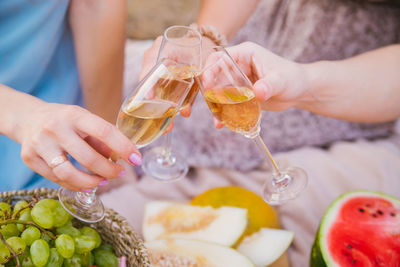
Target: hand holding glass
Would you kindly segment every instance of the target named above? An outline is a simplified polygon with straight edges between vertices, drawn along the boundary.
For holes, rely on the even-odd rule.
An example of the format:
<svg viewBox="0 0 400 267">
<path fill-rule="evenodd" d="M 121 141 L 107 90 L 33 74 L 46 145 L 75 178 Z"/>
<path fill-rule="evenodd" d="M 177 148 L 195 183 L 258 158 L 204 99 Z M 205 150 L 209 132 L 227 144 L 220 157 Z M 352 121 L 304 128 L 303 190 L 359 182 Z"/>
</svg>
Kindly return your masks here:
<svg viewBox="0 0 400 267">
<path fill-rule="evenodd" d="M 248 138 L 252 139 L 256 144 L 265 158 L 273 166 L 273 172 L 268 178 L 263 187 L 263 197 L 266 202 L 273 205 L 278 205 L 296 197 L 305 187 L 307 183 L 307 174 L 303 169 L 296 167 L 290 167 L 284 170 L 280 170 L 267 147 L 260 136 L 261 107 L 253 92 L 252 85 L 248 78 L 240 69 L 224 48 L 220 47 L 215 47 L 213 52 L 208 58 L 200 78 L 202 84 L 201 89 L 203 96 L 213 114 L 224 126 L 233 131 L 241 134 Z"/>
<path fill-rule="evenodd" d="M 177 114 L 193 84 L 193 79 L 191 75 L 185 79 L 181 79 L 172 69 L 182 67 L 173 60 L 164 59 L 160 61 L 150 72 L 130 95 L 126 98 L 121 107 L 117 121 L 117 126 L 124 135 L 125 135 L 139 148 L 146 146 L 155 140 L 164 133 L 172 121 L 173 117 Z M 74 192 L 63 187 L 59 192 L 59 197 L 60 201 L 66 210 L 79 220 L 91 223 L 97 222 L 103 219 L 104 215 L 104 208 L 102 202 L 95 196 L 96 188 L 90 193 Z M 189 67 L 188 71 L 192 72 Z"/>
</svg>

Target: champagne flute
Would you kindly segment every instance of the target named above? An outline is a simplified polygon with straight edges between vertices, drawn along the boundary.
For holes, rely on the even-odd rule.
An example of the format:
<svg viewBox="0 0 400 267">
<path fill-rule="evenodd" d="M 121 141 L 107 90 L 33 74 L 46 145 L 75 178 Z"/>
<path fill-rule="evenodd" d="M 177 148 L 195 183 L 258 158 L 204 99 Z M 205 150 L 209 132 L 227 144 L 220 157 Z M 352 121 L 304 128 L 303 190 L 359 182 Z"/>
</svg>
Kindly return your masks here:
<svg viewBox="0 0 400 267">
<path fill-rule="evenodd" d="M 141 148 L 151 143 L 164 133 L 172 121 L 174 116 L 178 113 L 185 99 L 193 85 L 193 77 L 182 79 L 178 76 L 171 69 L 183 67 L 173 60 L 165 59 L 159 61 L 150 72 L 136 88 L 130 94 L 124 101 L 121 107 L 116 124 L 120 131 L 136 144 L 136 147 Z M 58 194 L 60 202 L 67 211 L 79 220 L 90 223 L 98 222 L 104 218 L 104 207 L 101 200 L 95 195 L 97 188 L 94 188 L 91 193 L 75 192 L 69 190 L 65 188 L 61 188 Z M 116 160 L 117 156 L 111 155 L 112 160 Z M 172 91 L 168 94 L 163 94 L 167 91 Z M 192 70 L 189 67 L 188 72 Z"/>
<path fill-rule="evenodd" d="M 292 166 L 286 169 L 280 169 L 276 163 L 267 147 L 260 136 L 261 107 L 254 94 L 252 84 L 223 47 L 215 47 L 212 54 L 208 58 L 205 68 L 200 77 L 202 85 L 200 88 L 203 96 L 213 114 L 224 126 L 233 131 L 241 134 L 254 141 L 264 157 L 266 161 L 272 165 L 273 171 L 264 184 L 262 195 L 266 202 L 273 205 L 278 205 L 296 197 L 304 189 L 307 184 L 307 174 L 303 169 Z"/>
<path fill-rule="evenodd" d="M 187 26 L 171 26 L 165 30 L 159 52 L 158 56 L 158 60 L 166 59 L 172 59 L 180 64 L 179 68 L 174 67 L 171 71 L 175 72 L 184 80 L 194 78 L 194 82 L 180 110 L 181 111 L 190 107 L 194 102 L 199 90 L 199 85 L 197 81 L 197 77 L 201 68 L 201 44 L 202 38 L 199 32 Z M 172 149 L 171 142 L 172 132 L 165 134 L 165 139 L 162 147 L 156 147 L 146 152 L 143 157 L 143 161 L 142 165 L 144 172 L 156 179 L 164 181 L 172 181 L 184 177 L 187 173 L 188 169 L 188 165 L 184 157 Z M 164 92 L 159 92 L 167 95 L 174 93 L 168 89 Z"/>
</svg>

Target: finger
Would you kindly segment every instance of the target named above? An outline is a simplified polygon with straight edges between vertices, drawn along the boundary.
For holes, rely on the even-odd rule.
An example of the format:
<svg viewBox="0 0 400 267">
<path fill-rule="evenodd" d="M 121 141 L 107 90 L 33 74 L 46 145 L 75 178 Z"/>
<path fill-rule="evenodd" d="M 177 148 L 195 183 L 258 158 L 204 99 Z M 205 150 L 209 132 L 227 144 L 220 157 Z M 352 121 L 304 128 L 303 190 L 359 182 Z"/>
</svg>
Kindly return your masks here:
<svg viewBox="0 0 400 267">
<path fill-rule="evenodd" d="M 160 37 L 157 37 L 153 43 L 153 44 L 144 54 L 144 56 L 142 62 L 142 68 L 139 76 L 139 80 L 142 80 L 149 72 L 156 63 L 157 62 L 158 52 L 159 51 L 162 40 L 162 36 L 158 36 Z"/>
<path fill-rule="evenodd" d="M 163 134 L 167 134 L 167 133 L 171 132 L 174 126 L 174 125 L 173 121 L 172 121 Z"/>
<path fill-rule="evenodd" d="M 80 191 L 94 188 L 100 184 L 105 185 L 104 182 L 107 183 L 107 180 L 97 175 L 89 174 L 74 167 L 72 163 L 68 160 L 63 163 L 53 168 L 53 172 L 57 178 L 56 183 L 68 188 L 72 188 L 76 191 Z"/>
<path fill-rule="evenodd" d="M 223 125 L 217 118 L 213 117 L 213 122 L 216 129 L 220 129 L 223 128 Z"/>
<path fill-rule="evenodd" d="M 92 136 L 98 139 L 106 145 L 123 159 L 133 164 L 137 165 L 141 165 L 141 154 L 133 143 L 123 134 L 119 131 L 117 127 L 107 122 L 101 118 L 95 115 L 88 112 L 79 117 L 75 121 L 75 126 L 77 131 L 85 134 L 84 139 L 87 135 Z"/>
<path fill-rule="evenodd" d="M 99 153 L 72 131 L 70 133 L 66 132 L 60 136 L 61 140 L 64 140 L 61 145 L 63 149 L 83 166 L 89 170 L 93 172 L 102 177 L 109 178 L 117 178 L 124 169 L 122 165 L 113 162 Z"/>
<path fill-rule="evenodd" d="M 284 79 L 282 79 L 281 75 L 280 75 L 274 71 L 270 71 L 268 74 L 257 81 L 256 81 L 254 85 L 253 84 L 254 92 L 257 98 L 262 101 L 265 101 L 278 94 L 284 89 Z"/>
<path fill-rule="evenodd" d="M 89 137 L 84 138 L 85 142 L 86 142 L 92 147 L 99 153 L 105 157 L 108 158 L 110 158 L 112 154 L 112 150 L 106 145 L 102 142 L 96 138 L 91 136 L 87 136 Z"/>
<path fill-rule="evenodd" d="M 180 114 L 184 117 L 189 117 L 191 113 L 191 111 L 192 105 L 188 105 L 187 107 L 180 111 Z"/>
<path fill-rule="evenodd" d="M 59 147 L 54 139 L 48 138 L 48 140 L 41 143 L 40 147 L 36 148 L 37 153 L 40 158 L 43 159 L 56 177 L 55 180 L 56 183 L 69 188 L 80 189 L 90 189 L 96 187 L 104 178 L 97 175 L 91 175 L 83 171 L 76 169 L 70 161 L 66 159 L 64 162 L 56 163 L 58 164 L 51 169 L 51 166 L 54 164 L 54 159 L 61 156 L 65 156 L 65 152 Z"/>
</svg>

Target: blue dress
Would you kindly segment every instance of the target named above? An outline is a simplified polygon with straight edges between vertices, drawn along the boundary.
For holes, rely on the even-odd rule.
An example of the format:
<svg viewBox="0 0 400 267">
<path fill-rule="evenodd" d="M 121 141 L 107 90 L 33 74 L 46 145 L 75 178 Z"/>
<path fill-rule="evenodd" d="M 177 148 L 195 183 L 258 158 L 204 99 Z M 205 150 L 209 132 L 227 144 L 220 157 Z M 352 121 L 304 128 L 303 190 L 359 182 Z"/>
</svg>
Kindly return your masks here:
<svg viewBox="0 0 400 267">
<path fill-rule="evenodd" d="M 67 19 L 69 0 L 1 0 L 0 5 L 0 83 L 25 93 L 38 97 L 47 102 L 71 104 L 78 104 L 82 100 L 72 36 Z M 29 189 L 44 186 L 54 188 L 58 186 L 28 168 L 23 162 L 20 156 L 21 146 L 6 136 L 0 136 L 0 191 L 5 191 L 17 189 Z"/>
</svg>

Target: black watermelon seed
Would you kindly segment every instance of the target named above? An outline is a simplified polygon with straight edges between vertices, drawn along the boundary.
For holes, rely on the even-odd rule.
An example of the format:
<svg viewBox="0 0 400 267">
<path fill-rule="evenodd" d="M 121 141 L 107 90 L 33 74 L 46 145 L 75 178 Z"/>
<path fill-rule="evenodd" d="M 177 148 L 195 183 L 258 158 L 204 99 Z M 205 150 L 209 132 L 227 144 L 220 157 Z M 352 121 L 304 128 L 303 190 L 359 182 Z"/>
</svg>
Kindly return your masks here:
<svg viewBox="0 0 400 267">
<path fill-rule="evenodd" d="M 389 214 L 393 217 L 395 217 L 396 214 L 393 212 L 392 212 Z"/>
<path fill-rule="evenodd" d="M 354 258 L 351 263 L 351 264 L 355 265 L 356 264 L 356 260 Z"/>
<path fill-rule="evenodd" d="M 371 215 L 374 217 L 375 219 L 377 216 L 375 213 Z"/>
<path fill-rule="evenodd" d="M 349 244 L 345 245 L 348 247 L 346 248 L 352 249 L 353 247 Z"/>
<path fill-rule="evenodd" d="M 381 210 L 377 210 L 377 212 L 379 215 L 383 215 L 383 212 Z"/>
<path fill-rule="evenodd" d="M 362 214 L 365 210 L 363 208 L 359 208 L 359 212 L 362 212 Z"/>
</svg>

